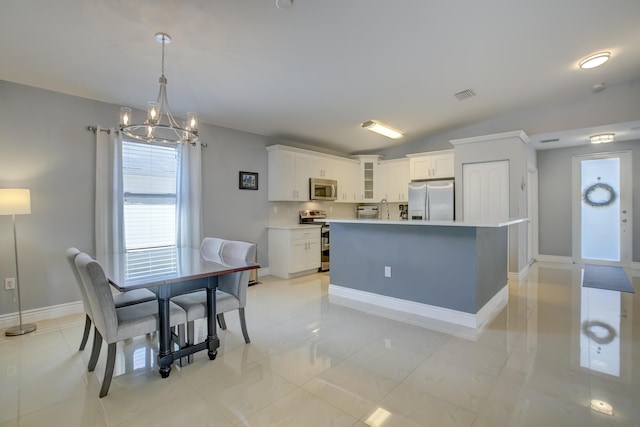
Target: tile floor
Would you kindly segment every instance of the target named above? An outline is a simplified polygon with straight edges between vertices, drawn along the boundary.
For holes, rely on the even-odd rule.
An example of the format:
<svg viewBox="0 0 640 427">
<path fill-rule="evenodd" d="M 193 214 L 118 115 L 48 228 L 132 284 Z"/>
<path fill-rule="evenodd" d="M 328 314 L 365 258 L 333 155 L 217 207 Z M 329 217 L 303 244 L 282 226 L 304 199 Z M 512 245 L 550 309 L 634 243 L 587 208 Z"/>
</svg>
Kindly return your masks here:
<svg viewBox="0 0 640 427">
<path fill-rule="evenodd" d="M 97 398 L 104 367 L 105 346 L 95 373 L 85 371 L 90 351 L 78 352 L 84 316 L 73 316 L 39 323 L 37 332 L 23 337 L 0 337 L 0 426 L 230 426 L 354 427 L 473 426 L 640 426 L 640 273 L 634 273 L 635 294 L 581 288 L 579 267 L 534 263 L 526 280 L 509 282 L 509 303 L 474 340 L 377 317 L 331 303 L 327 297 L 328 274 L 318 274 L 289 281 L 263 276 L 262 284 L 250 287 L 247 317 L 252 344 L 244 344 L 235 312 L 227 314 L 228 331 L 220 331 L 221 349 L 215 362 L 199 352 L 192 365 L 174 368 L 169 379 L 161 379 L 155 366 L 156 347 L 152 336 L 129 341 L 119 348 L 116 371 L 108 397 Z M 614 415 L 603 414 L 609 404 Z"/>
</svg>

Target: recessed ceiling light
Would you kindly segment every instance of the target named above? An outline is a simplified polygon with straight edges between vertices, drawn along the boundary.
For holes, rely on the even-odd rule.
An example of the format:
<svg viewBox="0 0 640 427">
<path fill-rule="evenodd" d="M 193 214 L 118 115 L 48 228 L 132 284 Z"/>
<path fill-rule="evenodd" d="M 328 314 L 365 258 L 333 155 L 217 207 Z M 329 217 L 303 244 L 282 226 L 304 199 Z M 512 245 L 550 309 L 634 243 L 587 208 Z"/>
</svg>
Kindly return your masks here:
<svg viewBox="0 0 640 427">
<path fill-rule="evenodd" d="M 610 52 L 600 52 L 583 59 L 579 63 L 579 67 L 582 69 L 589 69 L 597 67 L 603 64 L 609 60 L 611 55 Z"/>
<path fill-rule="evenodd" d="M 398 139 L 403 137 L 402 133 L 386 125 L 380 123 L 376 121 L 371 120 L 366 122 L 362 124 L 362 127 L 392 139 Z"/>
<path fill-rule="evenodd" d="M 605 143 L 612 142 L 614 139 L 614 133 L 607 133 L 605 134 L 601 134 L 590 136 L 591 143 L 594 144 Z"/>
</svg>

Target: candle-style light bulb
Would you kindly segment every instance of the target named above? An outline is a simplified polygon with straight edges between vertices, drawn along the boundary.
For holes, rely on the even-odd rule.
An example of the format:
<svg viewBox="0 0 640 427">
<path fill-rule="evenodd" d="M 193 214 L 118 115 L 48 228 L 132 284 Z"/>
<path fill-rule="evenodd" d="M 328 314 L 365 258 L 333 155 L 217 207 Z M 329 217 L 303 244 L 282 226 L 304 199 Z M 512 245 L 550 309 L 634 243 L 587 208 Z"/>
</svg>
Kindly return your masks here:
<svg viewBox="0 0 640 427">
<path fill-rule="evenodd" d="M 132 112 L 131 108 L 125 107 L 121 107 L 120 120 L 120 125 L 124 127 L 129 126 L 131 123 L 131 116 L 132 118 L 131 112 Z"/>
</svg>

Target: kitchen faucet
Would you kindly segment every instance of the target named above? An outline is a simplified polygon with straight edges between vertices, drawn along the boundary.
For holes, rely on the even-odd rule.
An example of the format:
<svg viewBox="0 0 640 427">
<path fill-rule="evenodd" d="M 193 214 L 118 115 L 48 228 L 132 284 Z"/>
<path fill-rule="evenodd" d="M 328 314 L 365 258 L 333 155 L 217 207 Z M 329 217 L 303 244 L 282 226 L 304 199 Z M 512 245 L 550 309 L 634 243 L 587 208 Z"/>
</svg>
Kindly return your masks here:
<svg viewBox="0 0 640 427">
<path fill-rule="evenodd" d="M 386 206 L 387 218 L 388 221 L 390 216 L 388 203 L 386 199 L 387 198 L 384 198 L 380 200 L 378 209 L 379 215 L 379 219 L 382 219 L 382 206 L 383 204 Z"/>
</svg>

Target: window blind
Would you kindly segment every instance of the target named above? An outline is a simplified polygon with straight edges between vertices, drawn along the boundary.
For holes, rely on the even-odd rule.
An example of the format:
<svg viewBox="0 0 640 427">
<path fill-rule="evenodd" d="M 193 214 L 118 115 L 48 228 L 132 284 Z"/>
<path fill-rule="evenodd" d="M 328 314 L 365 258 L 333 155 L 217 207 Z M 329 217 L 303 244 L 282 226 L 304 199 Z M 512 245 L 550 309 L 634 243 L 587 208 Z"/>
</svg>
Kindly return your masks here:
<svg viewBox="0 0 640 427">
<path fill-rule="evenodd" d="M 178 151 L 176 147 L 123 141 L 122 145 L 124 221 L 125 229 L 125 247 L 126 251 L 138 249 L 174 246 L 176 241 L 176 205 L 178 158 Z"/>
</svg>

